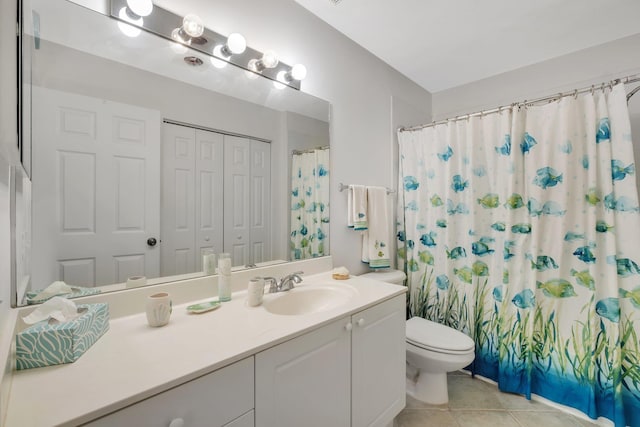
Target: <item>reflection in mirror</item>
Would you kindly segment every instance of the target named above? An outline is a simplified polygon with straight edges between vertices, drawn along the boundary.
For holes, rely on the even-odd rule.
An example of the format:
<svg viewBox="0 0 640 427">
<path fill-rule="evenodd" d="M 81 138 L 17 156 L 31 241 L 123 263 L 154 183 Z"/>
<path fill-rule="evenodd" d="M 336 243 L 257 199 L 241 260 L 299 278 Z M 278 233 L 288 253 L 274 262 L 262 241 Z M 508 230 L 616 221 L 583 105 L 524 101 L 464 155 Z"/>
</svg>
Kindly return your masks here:
<svg viewBox="0 0 640 427">
<path fill-rule="evenodd" d="M 287 87 L 279 90 L 267 79 L 247 79 L 246 72 L 231 66 L 218 70 L 204 55 L 202 66 L 194 66 L 183 57 L 199 55 L 145 31 L 134 38 L 123 36 L 115 20 L 65 0 L 33 0 L 25 11 L 23 51 L 30 59 L 24 103 L 30 105 L 31 123 L 22 133 L 31 137 L 26 166 L 32 179 L 32 235 L 29 282 L 24 303 L 38 303 L 38 291 L 57 281 L 64 281 L 76 295 L 156 283 L 203 275 L 203 251 L 230 252 L 235 268 L 328 255 L 328 185 L 329 103 Z M 315 153 L 316 166 L 300 168 L 297 163 L 298 152 Z M 293 164 L 296 170 L 307 178 L 293 199 L 294 185 L 289 173 Z M 301 204 L 299 219 L 293 212 Z M 143 275 L 147 280 L 131 279 Z"/>
</svg>

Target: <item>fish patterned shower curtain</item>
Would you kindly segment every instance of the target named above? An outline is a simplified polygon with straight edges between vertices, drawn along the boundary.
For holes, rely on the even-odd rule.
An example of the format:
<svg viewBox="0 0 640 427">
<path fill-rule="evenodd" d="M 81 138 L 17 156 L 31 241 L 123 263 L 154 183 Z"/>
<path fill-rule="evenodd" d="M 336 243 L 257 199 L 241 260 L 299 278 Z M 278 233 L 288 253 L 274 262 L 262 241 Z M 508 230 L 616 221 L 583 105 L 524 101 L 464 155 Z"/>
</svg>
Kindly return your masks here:
<svg viewBox="0 0 640 427">
<path fill-rule="evenodd" d="M 329 148 L 300 153 L 294 153 L 292 157 L 291 178 L 291 199 L 290 236 L 290 260 L 297 260 L 328 255 L 329 251 Z"/>
<path fill-rule="evenodd" d="M 623 84 L 610 90 L 562 99 L 542 106 L 514 107 L 501 112 L 400 133 L 400 195 L 398 205 L 398 262 L 408 275 L 408 313 L 451 326 L 474 338 L 477 357 L 470 367 L 472 372 L 497 381 L 500 389 L 529 396 L 533 393 L 580 410 L 593 418 L 606 417 L 619 426 L 640 426 L 640 350 L 638 340 L 640 325 L 640 219 L 629 117 Z"/>
</svg>

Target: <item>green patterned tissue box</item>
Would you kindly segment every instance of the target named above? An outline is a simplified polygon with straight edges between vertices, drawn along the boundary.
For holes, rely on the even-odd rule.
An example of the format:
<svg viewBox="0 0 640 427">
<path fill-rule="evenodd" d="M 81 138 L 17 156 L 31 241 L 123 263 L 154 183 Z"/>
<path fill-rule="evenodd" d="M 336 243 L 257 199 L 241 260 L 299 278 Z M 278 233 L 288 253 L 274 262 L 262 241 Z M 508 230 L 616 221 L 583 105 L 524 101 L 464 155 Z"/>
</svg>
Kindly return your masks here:
<svg viewBox="0 0 640 427">
<path fill-rule="evenodd" d="M 51 324 L 45 321 L 35 324 L 20 332 L 16 336 L 16 348 L 17 370 L 20 370 L 74 362 L 109 329 L 109 315 L 108 304 L 102 303 L 85 305 L 78 305 L 78 309 L 87 308 L 86 312 L 74 319 L 63 323 Z"/>
</svg>

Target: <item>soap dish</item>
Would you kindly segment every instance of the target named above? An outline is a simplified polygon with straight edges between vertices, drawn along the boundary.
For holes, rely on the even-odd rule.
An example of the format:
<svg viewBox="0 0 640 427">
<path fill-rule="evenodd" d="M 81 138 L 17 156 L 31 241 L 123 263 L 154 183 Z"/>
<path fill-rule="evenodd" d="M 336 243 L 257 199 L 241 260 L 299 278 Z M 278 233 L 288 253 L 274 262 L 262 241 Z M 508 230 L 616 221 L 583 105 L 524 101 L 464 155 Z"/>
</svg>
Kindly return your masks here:
<svg viewBox="0 0 640 427">
<path fill-rule="evenodd" d="M 218 308 L 222 304 L 218 301 L 209 301 L 200 303 L 187 306 L 187 312 L 194 314 L 198 314 L 210 311 Z"/>
</svg>

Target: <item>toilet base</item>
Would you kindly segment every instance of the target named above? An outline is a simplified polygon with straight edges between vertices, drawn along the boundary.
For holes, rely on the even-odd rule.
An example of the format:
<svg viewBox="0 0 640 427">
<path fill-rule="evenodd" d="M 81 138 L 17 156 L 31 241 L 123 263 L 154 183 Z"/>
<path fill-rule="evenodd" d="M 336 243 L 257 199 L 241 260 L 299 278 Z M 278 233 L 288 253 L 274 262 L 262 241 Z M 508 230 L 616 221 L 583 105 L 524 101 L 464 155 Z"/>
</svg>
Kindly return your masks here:
<svg viewBox="0 0 640 427">
<path fill-rule="evenodd" d="M 440 405 L 448 403 L 448 396 L 447 373 L 430 373 L 421 371 L 413 378 L 407 377 L 407 393 L 413 398 L 428 404 L 436 405 Z"/>
</svg>

